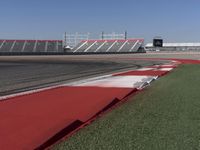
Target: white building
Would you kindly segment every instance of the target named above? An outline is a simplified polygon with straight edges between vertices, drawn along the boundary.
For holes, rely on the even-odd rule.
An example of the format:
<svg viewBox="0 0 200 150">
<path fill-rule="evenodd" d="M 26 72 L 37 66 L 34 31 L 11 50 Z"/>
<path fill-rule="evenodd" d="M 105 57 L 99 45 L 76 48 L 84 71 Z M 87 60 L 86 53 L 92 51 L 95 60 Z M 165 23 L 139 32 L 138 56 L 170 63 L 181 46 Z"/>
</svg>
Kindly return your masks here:
<svg viewBox="0 0 200 150">
<path fill-rule="evenodd" d="M 200 49 L 200 43 L 163 43 L 163 47 L 159 47 L 159 48 L 153 46 L 153 43 L 147 43 L 145 46 L 146 49 L 149 50 L 158 50 L 163 51 L 161 50 L 166 51 L 189 51 L 187 50 L 191 51 L 189 50 L 194 51 L 199 51 Z"/>
</svg>

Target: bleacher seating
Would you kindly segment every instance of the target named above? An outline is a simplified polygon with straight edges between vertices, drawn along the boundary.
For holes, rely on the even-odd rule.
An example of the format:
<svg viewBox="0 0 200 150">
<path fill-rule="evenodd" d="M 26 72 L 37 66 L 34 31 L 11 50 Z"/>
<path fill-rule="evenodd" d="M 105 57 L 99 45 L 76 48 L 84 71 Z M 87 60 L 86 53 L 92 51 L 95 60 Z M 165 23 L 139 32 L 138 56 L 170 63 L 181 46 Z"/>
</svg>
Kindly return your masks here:
<svg viewBox="0 0 200 150">
<path fill-rule="evenodd" d="M 73 48 L 71 52 L 76 53 L 115 53 L 134 52 L 138 52 L 138 50 L 142 45 L 144 41 L 144 39 L 135 39 L 119 40 L 115 39 L 117 40 L 84 40 L 79 43 L 75 48 Z"/>
<path fill-rule="evenodd" d="M 90 53 L 94 52 L 97 52 L 99 48 L 100 48 L 107 42 L 103 41 L 99 41 L 95 43 L 87 52 L 92 52 Z"/>
<path fill-rule="evenodd" d="M 125 42 L 123 41 L 119 41 L 113 46 L 112 47 L 109 51 L 110 52 L 115 52 L 116 50 L 119 51 L 119 50 L 123 45 Z"/>
<path fill-rule="evenodd" d="M 139 43 L 136 43 L 135 48 L 134 46 L 133 51 L 137 51 L 141 46 L 141 42 L 137 42 Z"/>
<path fill-rule="evenodd" d="M 14 45 L 11 50 L 13 52 L 21 52 L 21 51 L 23 48 L 25 44 L 25 41 L 23 40 L 17 40 L 19 41 L 15 41 Z"/>
<path fill-rule="evenodd" d="M 80 48 L 78 47 L 82 47 L 80 46 L 84 44 L 83 40 L 82 42 L 78 43 L 73 49 L 73 51 L 77 51 L 76 50 Z"/>
<path fill-rule="evenodd" d="M 35 52 L 36 41 L 34 40 L 29 40 L 27 41 L 26 42 L 24 48 L 23 47 L 22 52 L 27 52 L 32 53 L 30 52 Z"/>
<path fill-rule="evenodd" d="M 97 50 L 96 52 L 109 52 L 109 50 L 112 46 L 114 43 L 115 45 L 114 41 L 103 41 L 105 42 L 102 47 Z"/>
<path fill-rule="evenodd" d="M 136 40 L 138 39 L 134 40 L 135 39 L 127 41 L 125 45 L 122 47 L 120 51 L 123 52 L 137 52 L 139 48 L 139 46 L 140 48 L 143 42 L 144 41 L 140 39 Z"/>
<path fill-rule="evenodd" d="M 47 48 L 47 52 L 57 52 L 55 50 L 59 49 L 58 48 L 57 41 L 50 41 L 52 42 L 48 42 Z"/>
<path fill-rule="evenodd" d="M 85 52 L 92 46 L 94 42 L 88 41 L 84 41 L 80 42 L 84 44 L 82 44 L 74 50 L 77 52 Z"/>
<path fill-rule="evenodd" d="M 36 47 L 35 52 L 46 52 L 46 41 L 37 41 L 37 43 Z"/>
<path fill-rule="evenodd" d="M 15 54 L 16 53 L 34 53 L 63 53 L 63 47 L 62 40 L 0 40 L 0 54 L 5 53 Z"/>
<path fill-rule="evenodd" d="M 5 41 L 4 40 L 0 40 L 0 50 L 1 52 L 1 47 L 2 47 Z"/>
<path fill-rule="evenodd" d="M 7 41 L 3 43 L 1 48 L 0 51 L 3 52 L 10 52 L 14 42 L 13 40 L 7 40 Z"/>
<path fill-rule="evenodd" d="M 63 53 L 63 41 L 57 41 L 57 49 L 55 49 L 59 52 Z"/>
<path fill-rule="evenodd" d="M 116 53 L 123 53 L 138 52 L 144 41 L 143 39 L 131 39 L 123 40 L 115 39 L 113 40 L 84 40 L 82 41 L 76 46 L 71 50 L 67 51 L 64 51 L 63 44 L 64 43 L 60 40 L 0 40 L 0 55 L 3 54 L 32 54 L 52 54 L 61 53 L 59 54 L 66 53 Z"/>
</svg>

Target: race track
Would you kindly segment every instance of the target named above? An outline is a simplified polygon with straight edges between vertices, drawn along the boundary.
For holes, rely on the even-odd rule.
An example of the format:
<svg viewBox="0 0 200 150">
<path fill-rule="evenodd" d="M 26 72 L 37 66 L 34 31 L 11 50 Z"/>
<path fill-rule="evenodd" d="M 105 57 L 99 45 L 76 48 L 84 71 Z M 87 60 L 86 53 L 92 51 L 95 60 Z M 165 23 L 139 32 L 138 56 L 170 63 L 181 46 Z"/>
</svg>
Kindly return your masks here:
<svg viewBox="0 0 200 150">
<path fill-rule="evenodd" d="M 0 75 L 1 84 L 0 89 L 0 96 L 4 96 L 6 95 L 20 92 L 38 88 L 45 87 L 52 85 L 56 85 L 64 83 L 68 83 L 74 81 L 91 77 L 108 74 L 113 72 L 131 69 L 135 69 L 140 68 L 144 66 L 149 66 L 162 63 L 162 61 L 146 61 L 138 60 L 124 59 L 127 57 L 131 58 L 131 56 L 121 55 L 106 56 L 102 55 L 96 56 L 90 55 L 92 56 L 18 56 L 0 57 L 0 68 L 1 72 Z"/>
<path fill-rule="evenodd" d="M 0 75 L 1 85 L 0 89 L 1 107 L 1 114 L 2 122 L 0 125 L 2 130 L 1 134 L 3 138 L 1 145 L 4 148 L 33 149 L 39 148 L 44 149 L 54 144 L 61 139 L 74 133 L 90 122 L 104 112 L 112 109 L 116 105 L 124 102 L 134 93 L 141 90 L 157 78 L 167 74 L 172 70 L 182 63 L 194 63 L 199 64 L 199 61 L 189 60 L 185 59 L 190 55 L 179 55 L 184 58 L 180 60 L 172 59 L 174 55 L 162 55 L 162 57 L 168 59 L 161 59 L 154 57 L 158 54 L 147 54 L 143 55 L 139 54 L 137 55 L 111 55 L 55 56 L 24 56 L 0 57 L 0 67 L 1 71 Z M 31 91 L 23 93 L 18 92 L 41 88 L 44 87 L 50 87 L 43 90 Z M 97 76 L 105 75 L 106 74 L 112 74 L 107 76 L 86 80 L 85 79 Z M 61 85 L 54 87 L 48 86 Z"/>
</svg>

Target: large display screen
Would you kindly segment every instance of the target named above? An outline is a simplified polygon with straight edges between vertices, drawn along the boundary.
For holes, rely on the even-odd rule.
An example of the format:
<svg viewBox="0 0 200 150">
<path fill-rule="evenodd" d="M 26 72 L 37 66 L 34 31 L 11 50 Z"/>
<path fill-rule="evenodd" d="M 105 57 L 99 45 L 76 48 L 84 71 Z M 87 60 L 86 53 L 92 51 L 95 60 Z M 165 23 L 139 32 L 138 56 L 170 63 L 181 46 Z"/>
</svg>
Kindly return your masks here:
<svg viewBox="0 0 200 150">
<path fill-rule="evenodd" d="M 163 47 L 163 39 L 153 39 L 153 46 L 156 47 Z"/>
</svg>

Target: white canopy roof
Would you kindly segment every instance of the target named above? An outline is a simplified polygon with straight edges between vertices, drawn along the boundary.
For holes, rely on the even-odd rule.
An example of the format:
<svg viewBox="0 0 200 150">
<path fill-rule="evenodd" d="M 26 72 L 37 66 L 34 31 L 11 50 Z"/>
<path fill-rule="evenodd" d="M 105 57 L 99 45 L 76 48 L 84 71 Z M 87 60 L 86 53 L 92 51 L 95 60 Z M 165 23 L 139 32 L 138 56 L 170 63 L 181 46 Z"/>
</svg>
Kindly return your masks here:
<svg viewBox="0 0 200 150">
<path fill-rule="evenodd" d="M 200 47 L 200 43 L 163 43 L 163 47 Z M 146 47 L 153 47 L 153 43 L 148 43 L 147 42 Z"/>
</svg>

